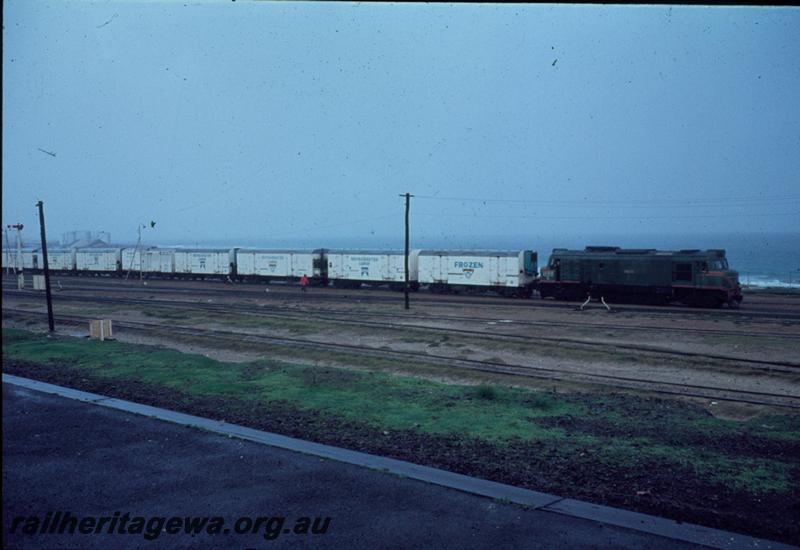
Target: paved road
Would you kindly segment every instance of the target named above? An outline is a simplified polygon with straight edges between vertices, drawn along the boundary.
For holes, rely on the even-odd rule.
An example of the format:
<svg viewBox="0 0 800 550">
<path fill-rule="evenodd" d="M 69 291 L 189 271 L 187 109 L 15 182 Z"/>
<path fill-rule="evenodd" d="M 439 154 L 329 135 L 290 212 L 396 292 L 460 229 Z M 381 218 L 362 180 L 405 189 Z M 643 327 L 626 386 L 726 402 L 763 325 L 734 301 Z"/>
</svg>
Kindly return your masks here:
<svg viewBox="0 0 800 550">
<path fill-rule="evenodd" d="M 588 521 L 524 508 L 359 467 L 217 435 L 153 419 L 3 384 L 3 543 L 5 548 L 199 548 L 343 547 L 350 548 L 688 548 L 692 545 Z M 36 527 L 32 519 L 19 522 L 12 533 L 14 517 L 38 516 L 44 521 L 47 512 L 70 512 L 73 517 L 117 517 L 115 529 L 119 529 L 125 514 L 130 516 L 123 529 L 136 530 L 136 515 L 155 522 L 138 534 L 108 534 L 109 520 L 102 526 L 100 534 L 27 534 Z M 157 525 L 159 516 L 221 516 L 225 522 L 219 534 L 172 534 Z M 299 517 L 331 517 L 326 534 L 279 533 L 273 541 L 263 537 L 267 531 L 292 529 Z M 287 517 L 282 527 L 276 519 L 262 522 L 256 534 L 235 534 L 235 520 L 244 517 Z M 145 539 L 147 531 L 156 539 Z"/>
</svg>

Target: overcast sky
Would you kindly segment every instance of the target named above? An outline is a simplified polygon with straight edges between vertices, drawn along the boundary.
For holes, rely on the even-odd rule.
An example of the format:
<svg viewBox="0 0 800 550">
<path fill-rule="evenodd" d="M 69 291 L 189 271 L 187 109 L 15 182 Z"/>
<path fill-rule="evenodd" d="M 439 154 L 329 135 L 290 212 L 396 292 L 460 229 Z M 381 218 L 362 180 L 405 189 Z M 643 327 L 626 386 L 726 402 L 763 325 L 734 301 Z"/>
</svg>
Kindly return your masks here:
<svg viewBox="0 0 800 550">
<path fill-rule="evenodd" d="M 73 229 L 109 230 L 115 241 L 135 241 L 137 223 L 157 221 L 151 239 L 199 241 L 209 237 L 279 239 L 402 234 L 403 192 L 411 192 L 413 238 L 514 234 L 689 233 L 798 231 L 800 210 L 800 9 L 731 7 L 368 4 L 267 2 L 56 2 L 8 0 L 3 3 L 3 223 L 24 222 L 29 238 L 38 233 L 35 201 L 44 200 L 50 235 Z"/>
</svg>

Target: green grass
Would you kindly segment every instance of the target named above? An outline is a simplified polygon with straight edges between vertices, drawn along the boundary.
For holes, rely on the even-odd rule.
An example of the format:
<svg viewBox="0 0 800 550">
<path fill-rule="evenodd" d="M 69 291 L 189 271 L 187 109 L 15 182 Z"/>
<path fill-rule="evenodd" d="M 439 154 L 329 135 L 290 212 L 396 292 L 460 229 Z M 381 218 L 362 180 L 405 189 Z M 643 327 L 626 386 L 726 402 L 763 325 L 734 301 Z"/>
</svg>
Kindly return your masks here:
<svg viewBox="0 0 800 550">
<path fill-rule="evenodd" d="M 48 340 L 4 328 L 4 357 L 45 364 L 69 364 L 105 379 L 129 379 L 159 385 L 197 395 L 220 395 L 246 401 L 285 402 L 303 410 L 313 410 L 335 414 L 349 420 L 366 422 L 387 429 L 416 429 L 435 434 L 459 433 L 467 436 L 500 441 L 515 438 L 532 438 L 561 437 L 560 430 L 537 427 L 529 421 L 541 416 L 568 413 L 569 405 L 546 402 L 542 407 L 541 397 L 533 404 L 527 399 L 530 392 L 508 388 L 495 389 L 496 398 L 490 402 L 474 394 L 472 386 L 456 386 L 382 373 L 362 373 L 339 369 L 261 361 L 254 363 L 223 363 L 203 356 L 184 354 L 169 350 L 111 342 Z"/>
<path fill-rule="evenodd" d="M 151 308 L 149 309 L 142 309 L 141 313 L 148 317 L 176 320 L 187 320 L 191 318 L 201 317 L 199 316 L 195 316 L 185 310 L 172 310 L 164 308 Z"/>
<path fill-rule="evenodd" d="M 249 363 L 228 363 L 157 347 L 61 338 L 48 338 L 23 331 L 3 328 L 3 360 L 17 360 L 77 369 L 87 377 L 117 381 L 133 380 L 169 388 L 194 397 L 222 397 L 234 403 L 250 405 L 276 403 L 386 430 L 415 430 L 421 433 L 482 440 L 500 445 L 522 442 L 547 443 L 563 455 L 594 449 L 596 459 L 610 464 L 635 466 L 642 458 L 657 459 L 694 470 L 699 476 L 755 493 L 791 491 L 797 460 L 787 463 L 768 455 L 736 455 L 735 445 L 705 446 L 701 442 L 734 440 L 742 436 L 783 443 L 800 443 L 800 415 L 776 415 L 738 422 L 714 418 L 700 408 L 674 402 L 647 400 L 619 395 L 564 395 L 487 383 L 479 385 L 448 384 L 412 376 L 376 371 L 364 371 L 265 359 Z M 559 425 L 559 420 L 580 420 L 571 431 Z M 394 362 L 394 370 L 404 371 L 403 362 L 383 359 L 380 366 Z"/>
<path fill-rule="evenodd" d="M 767 458 L 729 457 L 717 453 L 679 446 L 655 445 L 645 438 L 634 438 L 629 440 L 617 439 L 603 446 L 599 453 L 600 459 L 610 464 L 634 466 L 636 461 L 646 457 L 662 459 L 691 469 L 700 477 L 755 493 L 776 492 L 785 493 L 791 490 L 792 465 Z"/>
</svg>

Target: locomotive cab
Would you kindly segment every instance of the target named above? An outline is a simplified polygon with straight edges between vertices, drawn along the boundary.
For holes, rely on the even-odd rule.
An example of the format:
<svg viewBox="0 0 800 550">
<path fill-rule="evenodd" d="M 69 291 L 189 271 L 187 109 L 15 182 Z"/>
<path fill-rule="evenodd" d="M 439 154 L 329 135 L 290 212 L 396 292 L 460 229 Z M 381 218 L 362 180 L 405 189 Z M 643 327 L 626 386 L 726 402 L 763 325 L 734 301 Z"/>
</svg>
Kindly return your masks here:
<svg viewBox="0 0 800 550">
<path fill-rule="evenodd" d="M 716 251 L 716 257 L 710 258 L 706 261 L 701 262 L 700 285 L 706 287 L 717 288 L 723 293 L 725 301 L 730 305 L 735 307 L 739 305 L 743 299 L 740 285 L 738 272 L 730 269 L 724 251 Z"/>
<path fill-rule="evenodd" d="M 738 307 L 742 299 L 741 288 L 739 284 L 738 272 L 731 270 L 726 259 L 724 250 L 710 250 L 706 251 L 692 250 L 682 250 L 675 255 L 673 266 L 673 286 L 678 300 L 691 305 L 710 307 L 718 307 L 726 303 L 732 307 Z"/>
</svg>

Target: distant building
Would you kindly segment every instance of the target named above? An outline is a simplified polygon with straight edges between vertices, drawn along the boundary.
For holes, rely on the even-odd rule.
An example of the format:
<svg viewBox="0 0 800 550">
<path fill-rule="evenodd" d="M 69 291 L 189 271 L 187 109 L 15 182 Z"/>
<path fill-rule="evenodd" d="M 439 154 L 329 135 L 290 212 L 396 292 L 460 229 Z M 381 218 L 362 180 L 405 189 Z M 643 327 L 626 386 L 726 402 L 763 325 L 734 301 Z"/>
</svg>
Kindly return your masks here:
<svg viewBox="0 0 800 550">
<path fill-rule="evenodd" d="M 69 231 L 62 234 L 62 239 L 61 244 L 65 247 L 101 247 L 108 246 L 111 242 L 110 233 L 103 231 L 94 231 L 83 230 L 79 231 Z"/>
</svg>

